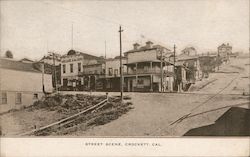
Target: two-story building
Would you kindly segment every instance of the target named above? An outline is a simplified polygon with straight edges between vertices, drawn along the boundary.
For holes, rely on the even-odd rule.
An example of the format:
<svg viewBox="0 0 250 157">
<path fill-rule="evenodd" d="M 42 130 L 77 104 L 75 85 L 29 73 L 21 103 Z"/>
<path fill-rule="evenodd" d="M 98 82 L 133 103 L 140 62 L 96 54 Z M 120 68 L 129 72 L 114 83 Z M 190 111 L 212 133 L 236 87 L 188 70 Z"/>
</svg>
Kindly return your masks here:
<svg viewBox="0 0 250 157">
<path fill-rule="evenodd" d="M 84 83 L 84 78 L 82 77 L 83 67 L 84 66 L 86 65 L 97 64 L 100 59 L 100 58 L 86 53 L 80 52 L 74 50 L 70 50 L 66 55 L 61 56 L 61 78 L 62 86 L 61 90 L 81 90 L 78 88 L 81 88 Z"/>
<path fill-rule="evenodd" d="M 166 91 L 173 91 L 174 75 L 174 69 L 172 65 L 167 62 L 169 57 L 173 54 L 169 49 L 159 45 L 154 45 L 151 41 L 147 41 L 145 46 L 141 46 L 136 42 L 133 49 L 124 53 L 127 58 L 127 63 L 125 64 L 127 67 L 127 71 L 124 76 L 124 80 L 126 85 L 126 91 L 140 91 L 144 92 L 149 91 L 153 92 Z"/>
<path fill-rule="evenodd" d="M 49 93 L 53 91 L 52 82 L 52 74 L 45 74 L 43 71 L 43 66 L 39 64 L 27 63 L 22 62 L 11 59 L 0 58 L 0 112 L 5 112 L 11 109 L 18 109 L 24 106 L 32 105 L 34 101 L 36 101 L 44 96 L 44 93 Z"/>
<path fill-rule="evenodd" d="M 104 76 L 105 72 L 104 61 L 101 60 L 94 64 L 89 64 L 83 65 L 83 70 L 81 73 L 80 71 L 78 76 L 82 78 L 83 82 L 80 88 L 80 90 L 89 91 L 94 91 L 103 90 L 104 86 L 104 83 L 102 79 L 105 75 Z"/>
<path fill-rule="evenodd" d="M 105 91 L 120 91 L 120 60 L 120 56 L 117 56 L 117 57 L 106 59 L 105 62 L 104 67 L 105 71 L 105 75 L 103 79 L 104 84 L 103 89 Z M 125 64 L 127 63 L 127 59 L 126 57 L 122 57 L 122 65 L 123 73 L 127 71 L 127 68 Z M 126 87 L 124 84 L 124 91 Z"/>
<path fill-rule="evenodd" d="M 186 81 L 189 83 L 195 83 L 195 81 L 198 81 L 202 79 L 203 75 L 202 70 L 200 66 L 200 63 L 199 56 L 195 55 L 196 56 L 191 56 L 184 54 L 180 54 L 182 55 L 177 56 L 177 61 L 182 62 L 183 62 L 183 64 L 186 68 Z"/>
<path fill-rule="evenodd" d="M 44 64 L 44 69 L 46 74 L 47 73 L 52 74 L 52 83 L 53 87 L 58 89 L 61 85 L 61 55 L 56 53 L 49 52 L 47 56 L 44 56 L 41 60 L 40 58 L 39 63 Z"/>
<path fill-rule="evenodd" d="M 229 57 L 232 53 L 232 46 L 229 45 L 229 43 L 225 44 L 223 43 L 222 45 L 218 46 L 218 55 L 222 60 L 222 62 L 227 63 L 229 61 Z"/>
</svg>

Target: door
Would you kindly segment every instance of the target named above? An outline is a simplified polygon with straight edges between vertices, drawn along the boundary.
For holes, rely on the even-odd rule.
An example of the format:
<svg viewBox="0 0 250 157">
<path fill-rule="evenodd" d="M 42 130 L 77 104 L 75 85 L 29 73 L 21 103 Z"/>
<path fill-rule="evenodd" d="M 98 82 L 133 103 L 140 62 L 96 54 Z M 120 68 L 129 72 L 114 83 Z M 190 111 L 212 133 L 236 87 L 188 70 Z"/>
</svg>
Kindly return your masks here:
<svg viewBox="0 0 250 157">
<path fill-rule="evenodd" d="M 133 80 L 129 80 L 129 87 L 128 91 L 133 91 Z"/>
</svg>

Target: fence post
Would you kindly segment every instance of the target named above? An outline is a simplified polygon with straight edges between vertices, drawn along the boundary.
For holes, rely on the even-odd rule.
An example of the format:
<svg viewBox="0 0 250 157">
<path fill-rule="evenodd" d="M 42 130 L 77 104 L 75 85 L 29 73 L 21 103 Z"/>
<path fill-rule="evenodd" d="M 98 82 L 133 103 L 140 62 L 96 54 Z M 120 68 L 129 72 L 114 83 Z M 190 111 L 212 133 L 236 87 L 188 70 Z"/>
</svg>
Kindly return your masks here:
<svg viewBox="0 0 250 157">
<path fill-rule="evenodd" d="M 106 92 L 106 97 L 108 103 L 109 98 L 108 100 L 108 92 Z"/>
</svg>

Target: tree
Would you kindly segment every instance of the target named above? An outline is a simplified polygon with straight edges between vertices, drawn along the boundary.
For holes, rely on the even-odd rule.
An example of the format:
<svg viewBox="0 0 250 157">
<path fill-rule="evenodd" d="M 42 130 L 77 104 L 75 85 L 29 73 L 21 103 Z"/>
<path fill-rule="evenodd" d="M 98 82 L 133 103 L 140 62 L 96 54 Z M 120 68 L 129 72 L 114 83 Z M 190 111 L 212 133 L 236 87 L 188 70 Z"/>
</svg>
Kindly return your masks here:
<svg viewBox="0 0 250 157">
<path fill-rule="evenodd" d="M 5 54 L 5 57 L 8 58 L 13 58 L 13 55 L 11 51 L 7 50 Z"/>
</svg>

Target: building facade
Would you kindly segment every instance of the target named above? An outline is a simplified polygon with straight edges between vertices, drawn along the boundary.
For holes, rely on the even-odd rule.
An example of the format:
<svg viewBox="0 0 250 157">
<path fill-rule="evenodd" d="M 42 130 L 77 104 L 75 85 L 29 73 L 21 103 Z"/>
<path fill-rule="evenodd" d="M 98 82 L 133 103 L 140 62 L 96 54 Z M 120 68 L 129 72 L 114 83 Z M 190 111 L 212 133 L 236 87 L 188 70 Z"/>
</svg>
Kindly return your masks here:
<svg viewBox="0 0 250 157">
<path fill-rule="evenodd" d="M 229 43 L 225 44 L 224 43 L 218 47 L 218 55 L 222 60 L 224 62 L 228 62 L 229 61 L 229 57 L 232 53 L 232 46 L 229 45 Z"/>
<path fill-rule="evenodd" d="M 186 68 L 186 79 L 187 83 L 191 83 L 192 84 L 196 82 L 197 81 L 202 80 L 203 75 L 202 70 L 200 64 L 199 56 L 191 56 L 184 54 L 183 54 L 179 56 L 178 55 L 177 59 L 179 62 L 183 62 L 183 64 Z"/>
<path fill-rule="evenodd" d="M 61 55 L 56 53 L 49 52 L 48 55 L 43 57 L 38 63 L 40 64 L 44 64 L 44 69 L 45 73 L 51 74 L 52 76 L 52 83 L 53 87 L 56 91 L 57 88 L 58 90 L 61 85 Z"/>
<path fill-rule="evenodd" d="M 94 64 L 83 65 L 83 71 L 79 73 L 79 77 L 81 78 L 83 83 L 82 84 L 80 87 L 80 90 L 87 91 L 98 91 L 103 90 L 104 86 L 104 83 L 102 79 L 103 77 L 104 79 L 105 73 L 104 65 L 103 61 L 98 61 L 98 63 Z"/>
<path fill-rule="evenodd" d="M 67 54 L 62 56 L 61 59 L 61 81 L 62 83 L 61 90 L 81 90 L 78 88 L 81 88 L 84 82 L 83 79 L 82 75 L 81 77 L 83 70 L 83 66 L 87 65 L 96 64 L 97 64 L 100 59 L 100 58 L 95 56 L 80 52 L 74 50 L 70 50 Z"/>
<path fill-rule="evenodd" d="M 159 45 L 154 45 L 151 41 L 147 41 L 145 46 L 140 47 L 140 45 L 136 43 L 133 45 L 135 49 L 125 52 L 125 56 L 127 57 L 127 72 L 125 72 L 124 78 L 126 89 L 127 91 L 150 92 L 173 91 L 174 81 L 174 67 L 168 62 L 169 58 L 173 53 L 168 49 L 164 47 Z"/>
<path fill-rule="evenodd" d="M 42 66 L 39 66 L 39 68 L 32 63 L 25 63 L 17 61 L 10 59 L 0 59 L 0 93 L 1 91 L 0 99 L 1 103 L 0 104 L 0 111 L 5 112 L 12 109 L 18 109 L 24 106 L 28 106 L 34 104 L 32 103 L 43 97 L 45 92 L 47 93 L 51 93 L 53 89 L 52 84 L 52 75 L 48 74 L 44 74 L 42 71 Z"/>
<path fill-rule="evenodd" d="M 103 78 L 104 86 L 103 90 L 106 91 L 120 91 L 120 84 L 121 86 L 120 77 L 120 56 L 116 56 L 118 57 L 106 59 L 105 62 L 104 66 L 105 70 L 105 77 Z M 122 59 L 123 73 L 127 71 L 127 68 L 125 64 L 127 63 L 127 59 L 126 57 L 122 57 Z M 126 88 L 125 84 L 123 88 Z"/>
</svg>

